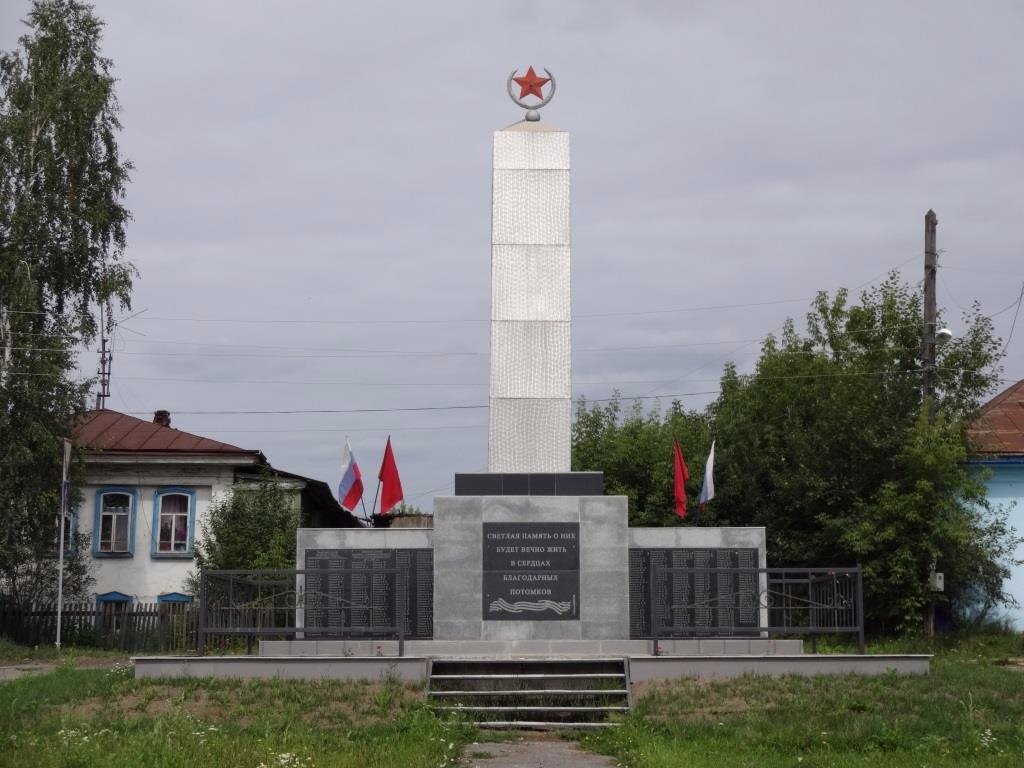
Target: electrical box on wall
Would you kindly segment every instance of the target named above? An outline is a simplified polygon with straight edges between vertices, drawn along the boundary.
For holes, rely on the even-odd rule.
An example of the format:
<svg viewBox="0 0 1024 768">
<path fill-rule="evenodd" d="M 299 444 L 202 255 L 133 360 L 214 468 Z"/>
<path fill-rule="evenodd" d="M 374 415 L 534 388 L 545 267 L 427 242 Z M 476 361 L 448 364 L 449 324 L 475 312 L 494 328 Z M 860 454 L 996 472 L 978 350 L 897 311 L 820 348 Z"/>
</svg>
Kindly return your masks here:
<svg viewBox="0 0 1024 768">
<path fill-rule="evenodd" d="M 931 590 L 938 592 L 944 592 L 944 573 L 932 571 L 929 577 L 929 586 Z"/>
</svg>

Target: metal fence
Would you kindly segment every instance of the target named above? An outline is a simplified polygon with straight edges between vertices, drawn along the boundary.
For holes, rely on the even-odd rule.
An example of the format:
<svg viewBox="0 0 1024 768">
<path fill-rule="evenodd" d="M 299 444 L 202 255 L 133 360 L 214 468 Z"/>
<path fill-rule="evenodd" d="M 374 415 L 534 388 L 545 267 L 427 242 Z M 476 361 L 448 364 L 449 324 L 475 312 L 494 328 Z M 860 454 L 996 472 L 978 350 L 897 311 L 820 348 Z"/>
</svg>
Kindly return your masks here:
<svg viewBox="0 0 1024 768">
<path fill-rule="evenodd" d="M 646 627 L 657 655 L 659 639 L 806 636 L 814 642 L 819 635 L 853 635 L 863 653 L 864 633 L 862 575 L 860 567 L 809 568 L 763 568 L 651 566 Z M 195 649 L 202 656 L 215 638 L 221 646 L 245 642 L 249 653 L 256 638 L 305 639 L 398 639 L 400 656 L 407 636 L 406 600 L 400 599 L 405 571 L 397 568 L 314 568 L 270 570 L 206 570 L 200 576 Z"/>
<path fill-rule="evenodd" d="M 811 636 L 813 642 L 818 635 L 855 634 L 861 654 L 865 650 L 862 575 L 861 567 L 823 568 L 776 568 L 652 567 L 648 600 L 649 624 L 655 655 L 658 650 L 657 639 L 705 637 L 752 637 Z"/>
<path fill-rule="evenodd" d="M 250 653 L 253 640 L 259 638 L 304 639 L 333 638 L 398 639 L 400 655 L 404 655 L 405 627 L 405 605 L 386 577 L 403 575 L 404 571 L 395 568 L 355 569 L 333 568 L 306 569 L 212 570 L 201 571 L 200 577 L 197 651 L 202 656 L 210 639 L 214 637 L 245 637 Z M 345 599 L 339 596 L 341 584 L 349 576 L 353 577 L 348 586 L 348 593 L 359 592 L 359 599 Z"/>
</svg>

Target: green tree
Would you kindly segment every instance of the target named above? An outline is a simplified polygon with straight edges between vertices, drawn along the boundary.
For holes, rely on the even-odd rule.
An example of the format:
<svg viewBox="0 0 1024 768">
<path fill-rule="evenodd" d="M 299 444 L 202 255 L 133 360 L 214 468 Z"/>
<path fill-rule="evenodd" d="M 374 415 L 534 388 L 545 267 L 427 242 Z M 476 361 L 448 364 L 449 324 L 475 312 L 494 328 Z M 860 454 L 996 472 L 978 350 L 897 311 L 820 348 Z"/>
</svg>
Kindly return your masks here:
<svg viewBox="0 0 1024 768">
<path fill-rule="evenodd" d="M 692 510 L 696 505 L 706 458 L 711 441 L 708 419 L 704 413 L 686 410 L 675 400 L 664 414 L 656 407 L 646 413 L 637 401 L 624 413 L 617 393 L 607 404 L 590 407 L 582 397 L 577 403 L 572 436 L 572 466 L 574 470 L 602 470 L 605 474 L 605 493 L 629 496 L 629 521 L 632 526 L 658 526 L 684 524 L 709 524 L 707 515 L 689 515 L 683 522 L 674 513 L 674 489 L 673 440 L 678 439 L 682 447 L 691 479 L 687 486 L 688 508 Z"/>
<path fill-rule="evenodd" d="M 865 567 L 865 610 L 880 626 L 908 628 L 914 625 L 928 596 L 926 582 L 932 564 L 947 574 L 946 595 L 956 606 L 977 600 L 990 604 L 1006 600 L 1002 587 L 1016 536 L 1006 528 L 1005 516 L 987 507 L 980 478 L 962 465 L 969 451 L 964 427 L 999 380 L 999 346 L 990 321 L 975 304 L 963 317 L 964 332 L 939 350 L 935 425 L 927 423 L 921 396 L 922 342 L 921 304 L 919 295 L 892 274 L 884 283 L 863 293 L 858 304 L 849 304 L 846 291 L 817 295 L 802 336 L 789 321 L 779 339 L 767 339 L 753 374 L 741 377 L 729 366 L 722 379 L 721 394 L 712 407 L 719 450 L 717 510 L 724 524 L 766 526 L 769 558 L 774 565 L 861 564 Z"/>
<path fill-rule="evenodd" d="M 75 344 L 91 341 L 99 327 L 93 309 L 103 307 L 108 326 L 113 305 L 128 307 L 134 269 L 123 260 L 128 212 L 122 202 L 131 164 L 120 159 L 116 140 L 118 107 L 110 61 L 99 54 L 102 25 L 89 6 L 70 0 L 37 0 L 25 20 L 29 33 L 20 38 L 18 50 L 0 55 L 0 571 L 0 590 L 19 599 L 48 594 L 46 555 L 53 547 L 61 457 L 61 438 L 71 434 L 74 421 L 83 408 L 85 388 L 72 380 Z M 70 591 L 84 589 L 88 579 L 71 580 Z M 72 570 L 87 565 L 87 557 L 72 563 Z"/>
<path fill-rule="evenodd" d="M 703 415 L 689 413 L 691 454 L 703 459 L 712 436 L 716 439 L 716 500 L 694 520 L 699 524 L 764 526 L 767 532 L 769 565 L 864 565 L 865 600 L 868 617 L 889 629 L 913 627 L 928 596 L 926 585 L 932 563 L 946 574 L 946 594 L 955 606 L 992 605 L 1007 600 L 1002 588 L 1017 537 L 1007 526 L 1005 513 L 988 508 L 980 476 L 963 465 L 969 450 L 964 428 L 999 381 L 999 344 L 990 321 L 976 304 L 965 314 L 958 338 L 939 348 L 935 424 L 928 424 L 921 397 L 922 329 L 921 298 L 894 275 L 851 302 L 846 291 L 816 296 L 802 333 L 789 320 L 778 338 L 768 337 L 752 374 L 740 375 L 732 364 L 725 367 L 719 396 Z M 631 523 L 659 524 L 671 511 L 671 451 L 664 421 L 635 409 L 624 417 L 614 405 L 578 411 L 574 436 L 574 468 L 604 470 L 608 489 L 626 489 L 640 510 Z M 691 496 L 699 487 L 701 467 L 691 460 Z"/>
<path fill-rule="evenodd" d="M 266 472 L 255 487 L 237 487 L 212 502 L 206 519 L 200 527 L 200 535 L 195 543 L 195 562 L 197 569 L 287 569 L 295 567 L 296 533 L 300 523 L 301 500 L 298 492 L 285 489 L 272 473 Z M 194 592 L 195 580 L 193 576 L 192 587 Z"/>
<path fill-rule="evenodd" d="M 122 259 L 126 242 L 124 226 L 131 216 L 123 203 L 131 163 L 120 159 L 116 137 L 120 127 L 111 61 L 100 55 L 102 24 L 89 6 L 74 0 L 36 0 L 25 22 L 31 33 L 20 38 L 18 50 L 0 56 L 0 239 L 5 277 L 21 264 L 29 269 L 35 301 L 26 311 L 37 312 L 28 322 L 41 330 L 56 318 L 87 342 L 98 331 L 94 305 L 129 307 L 134 268 Z M 13 312 L 20 309 L 0 294 L 0 302 Z"/>
<path fill-rule="evenodd" d="M 1018 538 L 1008 527 L 1005 513 L 989 510 L 982 485 L 964 464 L 967 454 L 961 433 L 940 417 L 932 426 L 923 411 L 909 431 L 898 455 L 894 457 L 897 470 L 892 478 L 883 480 L 870 498 L 856 500 L 847 514 L 823 522 L 823 528 L 839 542 L 839 547 L 865 566 L 866 597 L 876 619 L 905 629 L 916 624 L 923 605 L 932 598 L 925 579 L 933 562 L 945 573 L 948 597 L 960 604 L 985 610 L 1004 600 L 1003 583 L 1009 574 L 1005 565 L 1012 557 Z"/>
<path fill-rule="evenodd" d="M 37 343 L 57 352 L 35 355 L 20 349 L 12 350 L 11 359 L 16 367 L 14 372 L 0 371 L 0 597 L 24 605 L 55 601 L 57 590 L 57 518 L 60 501 L 59 486 L 62 473 L 62 436 L 71 434 L 71 421 L 85 395 L 85 385 L 73 383 L 65 373 L 73 360 L 50 326 Z M 65 569 L 65 593 L 70 600 L 83 595 L 92 583 L 84 536 L 69 536 Z M 31 306 L 32 295 L 26 269 L 14 271 L 5 287 L 7 295 L 21 298 L 23 306 Z M 23 326 L 21 315 L 12 315 L 5 327 L 16 331 Z M 81 467 L 77 462 L 72 465 L 72 483 L 81 481 Z"/>
</svg>

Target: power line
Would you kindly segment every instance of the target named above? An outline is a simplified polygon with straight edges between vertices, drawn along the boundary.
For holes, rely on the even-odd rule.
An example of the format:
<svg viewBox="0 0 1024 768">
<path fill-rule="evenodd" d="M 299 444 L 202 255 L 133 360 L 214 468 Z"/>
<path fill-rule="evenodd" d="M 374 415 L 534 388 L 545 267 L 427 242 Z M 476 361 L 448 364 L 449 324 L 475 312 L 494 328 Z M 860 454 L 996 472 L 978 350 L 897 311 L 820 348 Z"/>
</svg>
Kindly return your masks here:
<svg viewBox="0 0 1024 768">
<path fill-rule="evenodd" d="M 204 429 L 212 433 L 284 433 L 301 432 L 356 433 L 385 433 L 415 431 L 424 431 L 429 432 L 441 430 L 478 429 L 489 427 L 487 423 L 456 425 L 439 425 L 419 427 L 358 428 L 354 428 L 343 426 L 327 428 L 251 429 L 241 429 L 226 427 L 204 427 Z"/>
<path fill-rule="evenodd" d="M 616 317 L 670 314 L 699 311 L 706 311 L 774 305 L 804 302 L 814 298 L 812 297 L 796 298 L 744 303 L 714 305 L 658 310 L 628 311 L 623 312 L 593 313 L 576 314 L 572 317 L 582 319 Z"/>
<path fill-rule="evenodd" d="M 282 415 L 305 414 L 339 414 L 442 411 L 447 410 L 472 410 L 489 408 L 489 404 L 473 405 L 430 406 L 408 407 L 345 409 L 298 409 L 276 410 L 212 410 L 194 411 L 169 409 L 179 415 Z M 920 374 L 920 369 L 901 370 L 891 371 L 846 372 L 816 374 L 800 374 L 780 376 L 757 376 L 758 380 L 806 379 L 908 374 Z M 626 396 L 590 399 L 586 402 L 609 402 L 615 400 L 626 401 L 675 398 L 712 394 L 717 394 L 720 390 L 707 390 L 674 394 Z M 133 412 L 132 415 L 150 415 L 146 412 Z"/>
<path fill-rule="evenodd" d="M 148 339 L 143 343 L 194 346 L 200 347 L 303 351 L 330 353 L 353 353 L 379 356 L 402 355 L 426 356 L 430 355 L 447 356 L 488 356 L 490 351 L 440 350 L 401 350 L 355 349 L 315 347 L 305 347 L 285 345 L 269 345 L 229 343 L 199 342 L 179 340 Z M 637 350 L 710 346 L 735 343 L 741 340 L 715 340 L 717 341 L 688 342 L 648 345 L 601 347 L 575 347 L 573 353 L 595 353 L 611 351 L 628 351 Z M 756 341 L 764 339 L 759 337 L 743 341 Z"/>
<path fill-rule="evenodd" d="M 346 414 L 369 413 L 422 412 L 453 410 L 468 410 L 487 409 L 489 405 L 454 405 L 450 406 L 434 406 L 350 409 L 301 409 L 279 410 L 211 410 L 193 411 L 169 409 L 177 415 L 282 415 L 305 414 Z M 151 415 L 149 411 L 134 411 L 129 415 Z"/>
<path fill-rule="evenodd" d="M 886 270 L 875 275 L 851 289 L 851 291 L 855 291 L 865 287 L 876 280 L 889 274 L 894 271 L 898 270 L 907 264 L 920 258 L 922 252 L 916 252 L 911 256 Z"/>
<path fill-rule="evenodd" d="M 938 265 L 940 270 L 949 270 L 970 272 L 976 274 L 993 275 L 1009 277 L 1013 277 L 1019 279 L 1021 278 L 1021 272 L 1015 272 L 996 270 L 980 269 L 974 266 L 968 267 L 962 267 L 943 263 Z"/>
<path fill-rule="evenodd" d="M 324 348 L 321 354 L 301 355 L 221 352 L 173 352 L 120 350 L 119 355 L 167 357 L 242 357 L 292 359 L 321 359 L 371 357 L 409 356 L 414 357 L 489 356 L 490 352 L 480 351 L 447 351 L 441 350 L 427 351 L 405 350 L 364 350 L 358 354 L 327 354 L 336 351 Z M 641 352 L 651 350 L 700 347 L 739 343 L 746 344 L 765 341 L 769 336 L 747 339 L 673 343 L 650 345 L 584 348 L 574 349 L 573 353 Z M 217 344 L 198 342 L 162 342 L 205 347 L 233 347 L 263 349 L 316 349 L 297 347 Z M 836 334 L 832 337 L 852 337 L 879 330 L 893 330 L 903 328 L 917 328 L 919 324 L 892 325 Z M 57 347 L 12 347 L 11 350 L 39 352 L 70 353 L 69 350 Z M 865 351 L 884 351 L 893 347 L 860 350 Z M 818 354 L 811 350 L 803 354 Z"/>
<path fill-rule="evenodd" d="M 412 501 L 431 494 L 450 489 L 454 487 L 454 480 L 444 485 L 425 491 L 410 495 L 409 500 L 407 501 Z"/>
<path fill-rule="evenodd" d="M 347 353 L 379 356 L 398 355 L 414 355 L 418 356 L 435 355 L 466 356 L 481 356 L 490 354 L 485 351 L 439 350 L 410 350 L 376 349 L 333 347 L 307 347 L 291 345 L 272 345 L 226 342 L 220 343 L 179 340 L 147 339 L 143 342 L 132 342 L 136 343 L 178 345 L 217 348 L 227 348 L 269 350 L 304 351 L 322 353 Z M 118 351 L 123 354 L 123 349 Z"/>
<path fill-rule="evenodd" d="M 490 407 L 486 404 L 464 405 L 376 408 L 340 409 L 302 409 L 216 410 L 205 410 L 197 411 L 170 409 L 176 415 L 302 415 L 419 412 L 458 410 L 482 410 Z M 800 374 L 773 376 L 750 374 L 738 375 L 742 379 L 763 381 L 770 380 L 822 379 L 885 375 L 919 375 L 922 369 L 901 369 L 892 371 L 873 371 Z M 614 401 L 627 402 L 642 400 L 679 399 L 685 397 L 719 394 L 719 389 L 668 394 L 650 395 L 622 395 L 604 398 L 582 398 L 588 403 L 610 402 Z M 983 375 L 981 371 L 939 366 L 939 370 L 963 372 Z M 994 382 L 1016 382 L 1014 378 L 995 377 Z M 130 415 L 149 416 L 150 411 L 131 411 Z"/>
<path fill-rule="evenodd" d="M 295 354 L 269 355 L 219 351 L 214 353 L 188 352 L 120 351 L 119 354 L 143 356 L 178 357 L 278 357 L 283 359 L 380 357 L 388 356 L 415 357 L 485 356 L 490 353 L 484 351 L 434 350 L 344 349 L 284 346 L 279 345 L 229 344 L 168 340 L 146 340 L 150 343 L 157 343 L 216 348 L 269 349 L 307 351 L 317 353 L 312 355 Z M 476 319 L 357 320 L 195 318 L 136 317 L 135 320 L 159 320 L 256 324 L 289 323 L 324 323 L 328 324 L 369 323 L 433 323 L 484 322 Z M 810 300 L 814 297 L 657 310 L 583 314 L 574 317 L 587 318 L 646 315 L 782 304 Z M 654 345 L 646 345 L 594 348 L 578 348 L 573 352 L 582 353 L 630 352 L 651 349 L 685 348 L 695 346 L 711 346 L 720 344 L 739 343 L 745 346 L 768 337 L 760 337 L 753 339 Z M 858 289 L 918 258 L 917 254 L 869 279 L 852 290 Z M 56 348 L 34 347 L 18 347 L 24 351 L 65 351 Z M 1016 306 L 1014 302 L 987 317 L 993 318 Z M 11 310 L 28 314 L 47 314 L 43 312 Z M 726 356 L 740 352 L 741 346 Z M 887 326 L 891 329 L 903 326 Z"/>
<path fill-rule="evenodd" d="M 231 318 L 156 316 L 131 316 L 137 322 L 183 322 L 254 325 L 296 324 L 337 325 L 359 325 L 374 324 L 385 325 L 487 323 L 492 318 L 413 318 L 403 319 L 389 318 L 329 319 L 307 318 Z M 805 302 L 815 299 L 814 295 L 808 297 L 671 308 L 664 309 L 595 313 L 582 313 L 573 315 L 572 320 L 636 316 L 645 316 L 766 306 Z M 852 290 L 857 290 L 916 259 L 920 254 L 916 254 L 856 286 Z M 8 310 L 12 314 L 47 315 L 52 314 L 44 311 Z M 368 354 L 392 354 L 388 351 L 359 350 Z M 486 354 L 473 352 L 461 354 Z"/>
<path fill-rule="evenodd" d="M 994 318 L 1006 312 L 1015 307 L 1019 307 L 1021 299 L 1019 298 L 1012 302 L 1003 308 L 987 316 L 990 319 Z"/>
<path fill-rule="evenodd" d="M 1017 306 L 1012 323 L 1008 338 L 1000 354 L 1005 354 L 1013 337 L 1015 327 L 1020 310 L 1021 304 L 1024 299 L 1024 283 L 1022 283 L 1021 293 L 1017 301 Z"/>
<path fill-rule="evenodd" d="M 487 386 L 487 382 L 480 382 L 362 381 L 351 381 L 275 379 L 231 379 L 187 378 L 163 376 L 121 376 L 118 380 L 233 385 L 335 386 L 412 387 L 439 387 L 458 388 Z M 600 379 L 581 379 L 572 381 L 573 387 L 634 384 L 661 384 L 664 380 L 650 380 L 634 379 L 622 380 Z M 807 350 L 795 349 L 780 349 L 779 353 L 813 356 L 822 356 L 830 360 L 835 359 L 828 350 L 816 349 Z M 889 346 L 854 350 L 859 353 L 917 351 L 918 345 L 908 346 Z M 721 356 L 692 370 L 675 381 L 716 381 L 719 379 L 691 379 L 692 374 L 721 359 Z M 36 377 L 59 376 L 64 372 L 42 372 L 10 371 L 11 375 Z"/>
<path fill-rule="evenodd" d="M 739 353 L 753 342 L 748 342 L 742 344 L 729 352 L 699 366 L 686 374 L 680 379 L 673 379 L 649 391 L 654 392 L 662 386 L 670 386 L 707 367 L 712 364 L 723 360 Z M 920 253 L 916 253 L 892 267 L 872 277 L 853 288 L 851 292 L 865 287 L 881 277 L 897 270 L 919 257 Z M 910 327 L 917 327 L 917 323 L 904 325 L 889 326 L 888 330 Z M 873 328 L 853 333 L 861 333 L 874 332 Z M 765 336 L 763 340 L 767 340 L 768 336 L 774 335 L 775 331 L 773 333 Z M 877 330 L 884 330 L 886 326 L 880 326 Z M 841 335 L 848 335 L 852 332 L 846 331 Z M 783 326 L 779 326 L 776 330 L 781 330 Z"/>
<path fill-rule="evenodd" d="M 418 318 L 398 319 L 392 318 L 338 319 L 262 318 L 208 318 L 161 316 L 136 317 L 136 321 L 191 322 L 269 325 L 267 324 L 308 324 L 341 325 L 377 324 L 386 325 L 413 324 L 440 324 L 489 323 L 493 318 Z M 648 310 L 596 313 L 581 313 L 573 315 L 572 320 L 615 317 L 669 314 L 765 306 L 804 302 L 814 297 L 799 298 L 724 304 Z"/>
<path fill-rule="evenodd" d="M 491 317 L 471 318 L 358 318 L 336 319 L 302 318 L 255 318 L 151 316 L 132 317 L 135 322 L 182 322 L 257 325 L 292 324 L 339 325 L 366 325 L 441 324 L 490 323 Z M 779 305 L 813 300 L 814 296 L 805 297 L 670 308 L 666 309 L 574 314 L 571 320 L 669 314 Z M 13 313 L 39 315 L 51 314 L 46 312 L 21 310 L 9 310 Z M 908 262 L 904 261 L 884 273 L 897 269 Z M 877 278 L 873 277 L 868 282 Z"/>
<path fill-rule="evenodd" d="M 169 409 L 177 415 L 256 415 L 335 414 L 424 411 L 465 410 L 488 409 L 489 405 L 477 405 L 431 406 L 426 407 L 358 409 L 304 409 L 282 410 L 218 410 L 192 411 Z M 678 397 L 711 394 L 717 394 L 718 390 L 683 393 L 665 397 Z M 587 402 L 609 402 L 616 399 L 630 400 L 635 399 L 651 399 L 638 397 L 636 398 L 605 398 L 589 400 Z M 151 415 L 147 410 L 143 412 L 131 412 L 131 415 Z"/>
</svg>

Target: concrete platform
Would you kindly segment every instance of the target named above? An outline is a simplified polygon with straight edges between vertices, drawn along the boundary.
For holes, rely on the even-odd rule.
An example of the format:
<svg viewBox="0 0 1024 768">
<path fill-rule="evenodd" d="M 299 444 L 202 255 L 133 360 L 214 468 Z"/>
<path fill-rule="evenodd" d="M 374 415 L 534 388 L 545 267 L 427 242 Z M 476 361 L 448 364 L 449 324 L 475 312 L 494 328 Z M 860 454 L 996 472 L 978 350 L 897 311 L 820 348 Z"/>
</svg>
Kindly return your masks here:
<svg viewBox="0 0 1024 768">
<path fill-rule="evenodd" d="M 273 678 L 311 680 L 329 679 L 426 681 L 430 658 L 422 656 L 389 657 L 269 655 L 265 656 L 150 656 L 133 658 L 136 679 L 167 678 Z M 929 672 L 931 655 L 847 655 L 841 654 L 657 656 L 628 654 L 630 683 L 687 678 L 729 678 L 747 675 L 880 675 L 889 673 L 921 675 Z"/>
<path fill-rule="evenodd" d="M 574 658 L 645 655 L 653 654 L 651 640 L 539 640 L 477 641 L 411 640 L 405 643 L 405 655 L 441 658 L 486 658 L 541 657 L 558 656 Z M 729 655 L 799 655 L 803 653 L 803 641 L 796 639 L 739 638 L 735 639 L 663 639 L 658 641 L 660 654 L 679 656 Z M 398 655 L 398 642 L 390 640 L 264 640 L 259 643 L 259 656 L 337 656 L 394 657 Z"/>
<path fill-rule="evenodd" d="M 732 678 L 747 675 L 770 676 L 796 675 L 803 676 L 851 674 L 869 676 L 882 675 L 891 672 L 904 675 L 924 675 L 929 673 L 932 655 L 805 654 L 794 656 L 662 656 L 630 657 L 630 683 L 659 681 L 682 678 Z"/>
<path fill-rule="evenodd" d="M 133 658 L 136 679 L 165 678 L 226 678 L 259 679 L 269 678 L 311 680 L 331 679 L 370 680 L 399 679 L 405 681 L 421 681 L 427 678 L 428 660 L 423 657 L 380 658 L 376 657 L 228 656 L 148 656 Z"/>
</svg>

